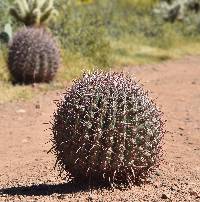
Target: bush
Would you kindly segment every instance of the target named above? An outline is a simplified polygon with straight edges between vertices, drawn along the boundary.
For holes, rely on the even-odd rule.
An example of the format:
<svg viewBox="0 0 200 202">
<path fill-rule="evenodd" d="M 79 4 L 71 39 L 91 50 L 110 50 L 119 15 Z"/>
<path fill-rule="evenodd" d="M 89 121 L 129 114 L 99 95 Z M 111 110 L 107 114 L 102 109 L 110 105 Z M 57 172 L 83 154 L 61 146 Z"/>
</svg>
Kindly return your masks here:
<svg viewBox="0 0 200 202">
<path fill-rule="evenodd" d="M 54 32 L 59 38 L 63 47 L 63 48 L 76 54 L 77 52 L 82 54 L 83 56 L 88 58 L 94 64 L 99 66 L 106 67 L 110 66 L 112 59 L 112 50 L 109 43 L 103 21 L 103 19 L 98 14 L 96 5 L 85 5 L 65 4 L 64 1 L 60 0 L 57 4 L 60 15 L 57 21 L 52 28 L 57 31 Z"/>
<path fill-rule="evenodd" d="M 4 27 L 4 26 L 8 21 L 9 20 L 8 17 L 7 13 L 9 8 L 9 3 L 6 1 L 0 1 L 0 31 L 2 31 Z"/>
</svg>

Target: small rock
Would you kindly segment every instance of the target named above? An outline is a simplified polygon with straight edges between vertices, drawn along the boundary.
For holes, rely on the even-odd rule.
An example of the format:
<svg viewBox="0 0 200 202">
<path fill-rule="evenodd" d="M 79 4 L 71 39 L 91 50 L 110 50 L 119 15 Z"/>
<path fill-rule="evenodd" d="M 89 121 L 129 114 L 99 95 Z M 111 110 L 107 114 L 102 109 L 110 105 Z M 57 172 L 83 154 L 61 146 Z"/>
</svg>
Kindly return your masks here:
<svg viewBox="0 0 200 202">
<path fill-rule="evenodd" d="M 189 191 L 190 195 L 196 197 L 196 198 L 200 198 L 200 194 L 196 193 L 198 192 L 190 188 Z"/>
<path fill-rule="evenodd" d="M 177 191 L 177 187 L 175 186 L 171 186 L 170 189 L 172 191 Z"/>
<path fill-rule="evenodd" d="M 175 158 L 180 159 L 181 157 L 180 156 L 176 156 Z"/>
<path fill-rule="evenodd" d="M 161 197 L 163 199 L 170 199 L 170 194 L 168 193 L 163 193 Z"/>
<path fill-rule="evenodd" d="M 159 188 L 160 187 L 160 183 L 156 182 L 154 184 L 155 188 Z"/>
<path fill-rule="evenodd" d="M 40 109 L 40 104 L 36 104 L 35 107 L 36 109 Z"/>
<path fill-rule="evenodd" d="M 27 112 L 23 109 L 19 109 L 15 111 L 17 112 L 15 113 L 25 113 Z"/>
<path fill-rule="evenodd" d="M 30 141 L 28 139 L 24 139 L 23 138 L 22 143 L 28 143 Z"/>
<path fill-rule="evenodd" d="M 159 171 L 156 171 L 155 174 L 156 176 L 160 176 L 161 175 Z"/>
<path fill-rule="evenodd" d="M 166 182 L 162 182 L 161 185 L 163 187 L 167 187 L 167 186 Z"/>
</svg>

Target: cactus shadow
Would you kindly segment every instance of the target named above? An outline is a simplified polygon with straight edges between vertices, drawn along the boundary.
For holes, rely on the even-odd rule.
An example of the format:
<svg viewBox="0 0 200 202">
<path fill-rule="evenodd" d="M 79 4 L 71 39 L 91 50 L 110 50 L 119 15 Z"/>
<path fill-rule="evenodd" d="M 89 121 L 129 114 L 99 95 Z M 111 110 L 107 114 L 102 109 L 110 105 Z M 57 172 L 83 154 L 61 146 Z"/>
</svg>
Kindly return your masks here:
<svg viewBox="0 0 200 202">
<path fill-rule="evenodd" d="M 43 184 L 27 186 L 15 186 L 13 187 L 0 189 L 0 196 L 4 195 L 13 196 L 17 195 L 22 196 L 49 196 L 55 194 L 69 194 L 76 193 L 84 191 L 89 191 L 91 190 L 91 186 L 90 186 L 86 183 L 76 184 L 78 183 L 69 182 L 71 183 L 55 184 L 56 185 Z M 106 188 L 108 186 L 106 185 L 96 185 L 92 186 L 92 189 Z"/>
</svg>

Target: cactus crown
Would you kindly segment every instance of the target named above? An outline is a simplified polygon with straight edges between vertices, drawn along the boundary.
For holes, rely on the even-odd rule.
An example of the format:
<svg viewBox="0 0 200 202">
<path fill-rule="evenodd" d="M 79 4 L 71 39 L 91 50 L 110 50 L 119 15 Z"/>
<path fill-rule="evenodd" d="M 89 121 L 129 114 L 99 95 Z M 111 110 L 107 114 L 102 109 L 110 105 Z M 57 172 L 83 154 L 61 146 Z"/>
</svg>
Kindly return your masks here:
<svg viewBox="0 0 200 202">
<path fill-rule="evenodd" d="M 39 26 L 50 20 L 57 12 L 54 7 L 53 4 L 53 0 L 16 0 L 14 6 L 15 7 L 10 8 L 10 14 L 14 17 L 19 21 L 23 23 L 27 26 Z"/>
</svg>

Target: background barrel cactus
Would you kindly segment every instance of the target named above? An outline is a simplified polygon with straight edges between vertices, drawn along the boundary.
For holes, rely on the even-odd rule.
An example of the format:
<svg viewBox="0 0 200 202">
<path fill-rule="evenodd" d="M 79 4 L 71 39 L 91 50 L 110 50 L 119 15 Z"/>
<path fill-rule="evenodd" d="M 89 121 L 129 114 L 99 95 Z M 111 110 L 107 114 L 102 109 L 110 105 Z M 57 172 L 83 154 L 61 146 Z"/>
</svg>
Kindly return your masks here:
<svg viewBox="0 0 200 202">
<path fill-rule="evenodd" d="M 9 48 L 8 59 L 8 66 L 10 71 L 13 76 L 15 81 L 23 83 L 44 82 L 48 82 L 52 80 L 59 66 L 59 59 L 60 55 L 58 46 L 57 46 L 55 41 L 50 32 L 45 31 L 44 29 L 38 28 L 27 28 L 25 27 L 16 33 L 11 44 Z"/>
<path fill-rule="evenodd" d="M 52 124 L 52 132 L 53 150 L 57 158 L 57 164 L 61 171 L 69 171 L 76 181 L 81 181 L 90 179 L 96 182 L 125 183 L 134 183 L 143 180 L 158 166 L 161 153 L 162 140 L 164 132 L 163 127 L 162 114 L 157 108 L 153 101 L 148 97 L 148 93 L 135 81 L 122 73 L 110 73 L 96 72 L 92 74 L 85 73 L 82 78 L 74 82 L 72 86 L 65 94 L 63 100 L 57 103 L 57 112 L 55 112 Z"/>
<path fill-rule="evenodd" d="M 11 73 L 15 82 L 25 83 L 42 82 L 48 82 L 52 80 L 59 66 L 60 60 L 59 48 L 55 40 L 49 30 L 46 29 L 45 25 L 52 17 L 56 12 L 53 6 L 53 0 L 16 0 L 14 7 L 10 9 L 10 14 L 25 25 L 26 27 L 21 28 L 14 36 L 9 46 L 8 61 L 8 66 Z"/>
</svg>

